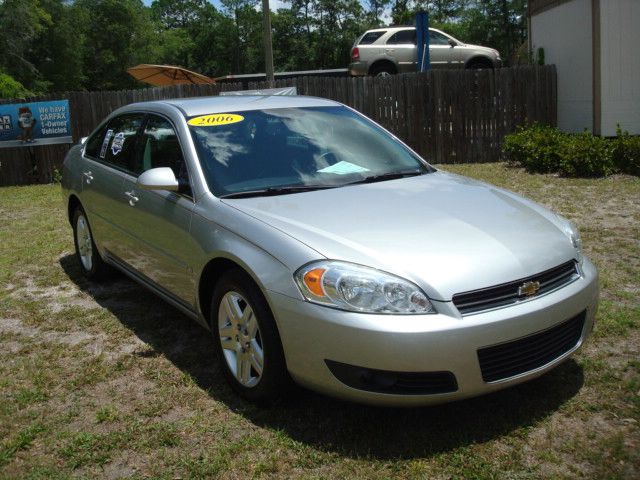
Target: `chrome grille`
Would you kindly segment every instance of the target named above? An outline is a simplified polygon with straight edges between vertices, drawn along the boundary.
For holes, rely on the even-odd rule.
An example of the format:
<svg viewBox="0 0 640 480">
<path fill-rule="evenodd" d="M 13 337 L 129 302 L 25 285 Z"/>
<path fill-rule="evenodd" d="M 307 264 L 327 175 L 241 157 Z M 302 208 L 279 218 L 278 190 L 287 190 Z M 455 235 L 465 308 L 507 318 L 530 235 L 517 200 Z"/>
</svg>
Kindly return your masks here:
<svg viewBox="0 0 640 480">
<path fill-rule="evenodd" d="M 563 264 L 535 275 L 496 286 L 461 293 L 453 295 L 453 302 L 463 316 L 482 311 L 506 306 L 543 295 L 566 285 L 580 278 L 576 262 L 572 260 Z M 526 282 L 539 282 L 539 289 L 535 295 L 529 296 L 520 294 L 520 289 Z"/>
</svg>

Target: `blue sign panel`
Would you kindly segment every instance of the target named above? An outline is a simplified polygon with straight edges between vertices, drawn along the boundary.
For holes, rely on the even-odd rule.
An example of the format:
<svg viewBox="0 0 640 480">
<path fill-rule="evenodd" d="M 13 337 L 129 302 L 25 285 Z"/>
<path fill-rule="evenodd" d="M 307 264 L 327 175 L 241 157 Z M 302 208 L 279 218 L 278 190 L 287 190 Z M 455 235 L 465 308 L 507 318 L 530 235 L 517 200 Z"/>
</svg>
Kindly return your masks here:
<svg viewBox="0 0 640 480">
<path fill-rule="evenodd" d="M 67 143 L 72 143 L 69 102 L 65 100 L 50 101 L 0 105 L 0 148 Z"/>
</svg>

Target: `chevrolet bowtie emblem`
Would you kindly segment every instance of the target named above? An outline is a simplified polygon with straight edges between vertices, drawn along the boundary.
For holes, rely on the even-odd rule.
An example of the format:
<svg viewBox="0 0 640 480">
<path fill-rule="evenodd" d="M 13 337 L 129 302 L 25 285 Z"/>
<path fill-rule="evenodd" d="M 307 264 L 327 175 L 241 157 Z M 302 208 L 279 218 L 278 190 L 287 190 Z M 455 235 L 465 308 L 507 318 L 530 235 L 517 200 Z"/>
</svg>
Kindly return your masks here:
<svg viewBox="0 0 640 480">
<path fill-rule="evenodd" d="M 518 289 L 518 296 L 525 297 L 533 296 L 539 291 L 540 287 L 540 282 L 536 281 L 529 281 L 522 284 Z"/>
</svg>

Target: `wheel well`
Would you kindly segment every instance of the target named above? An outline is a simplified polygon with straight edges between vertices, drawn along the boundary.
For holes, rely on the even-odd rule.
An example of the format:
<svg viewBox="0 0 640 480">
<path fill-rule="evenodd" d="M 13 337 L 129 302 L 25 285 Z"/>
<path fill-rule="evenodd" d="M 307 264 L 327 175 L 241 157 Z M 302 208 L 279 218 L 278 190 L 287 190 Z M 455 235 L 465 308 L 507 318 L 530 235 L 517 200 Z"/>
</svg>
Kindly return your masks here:
<svg viewBox="0 0 640 480">
<path fill-rule="evenodd" d="M 224 272 L 234 269 L 239 269 L 244 270 L 240 265 L 231 260 L 224 258 L 217 258 L 210 261 L 205 267 L 200 277 L 198 288 L 198 298 L 200 309 L 205 319 L 208 323 L 210 317 L 211 297 L 217 281 Z"/>
<path fill-rule="evenodd" d="M 397 69 L 394 63 L 388 60 L 379 60 L 375 62 L 374 62 L 369 69 L 369 74 L 373 74 L 376 70 L 382 67 L 388 69 L 392 73 L 396 73 Z"/>
<path fill-rule="evenodd" d="M 68 206 L 68 218 L 70 225 L 73 221 L 73 216 L 76 209 L 76 208 L 81 207 L 81 204 L 79 200 L 75 195 L 71 195 L 69 199 Z"/>
<path fill-rule="evenodd" d="M 481 67 L 490 68 L 494 68 L 493 62 L 489 58 L 480 56 L 478 57 L 473 57 L 466 63 L 465 68 L 472 68 Z"/>
</svg>

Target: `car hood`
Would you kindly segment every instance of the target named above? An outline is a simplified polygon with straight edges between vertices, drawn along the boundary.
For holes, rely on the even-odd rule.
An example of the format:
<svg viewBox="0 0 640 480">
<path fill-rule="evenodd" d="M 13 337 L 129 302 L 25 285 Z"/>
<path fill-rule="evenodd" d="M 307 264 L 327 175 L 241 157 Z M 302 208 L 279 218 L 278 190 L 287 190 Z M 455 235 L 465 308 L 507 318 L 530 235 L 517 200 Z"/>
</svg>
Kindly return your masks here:
<svg viewBox="0 0 640 480">
<path fill-rule="evenodd" d="M 476 50 L 476 51 L 485 53 L 489 54 L 493 56 L 499 57 L 500 55 L 498 51 L 492 48 L 478 45 L 468 44 L 464 44 L 463 46 L 467 48 Z"/>
<path fill-rule="evenodd" d="M 456 293 L 487 287 L 523 278 L 556 266 L 574 257 L 576 253 L 563 227 L 563 221 L 554 214 L 532 202 L 496 187 L 441 171 L 416 177 L 287 195 L 223 200 L 229 205 L 297 239 L 327 258 L 352 262 L 380 269 L 414 281 L 433 299 L 447 301 Z"/>
</svg>

